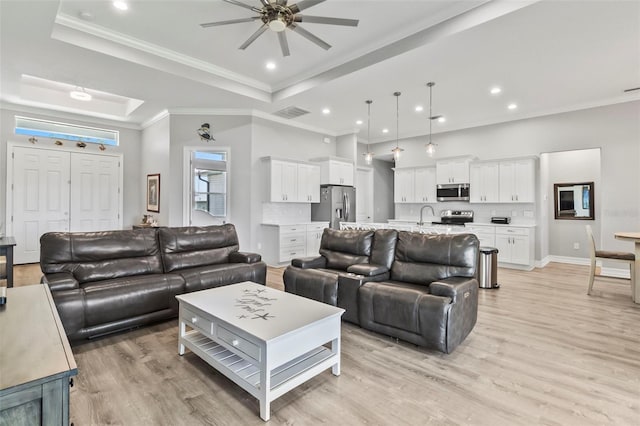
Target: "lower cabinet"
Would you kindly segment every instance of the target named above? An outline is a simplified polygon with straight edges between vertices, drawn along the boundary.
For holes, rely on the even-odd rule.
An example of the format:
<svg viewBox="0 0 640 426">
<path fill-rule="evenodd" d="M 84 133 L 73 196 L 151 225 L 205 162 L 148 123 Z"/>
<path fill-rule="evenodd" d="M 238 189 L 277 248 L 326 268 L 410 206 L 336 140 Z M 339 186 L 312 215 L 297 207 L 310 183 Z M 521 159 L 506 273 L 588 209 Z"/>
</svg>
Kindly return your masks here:
<svg viewBox="0 0 640 426">
<path fill-rule="evenodd" d="M 480 241 L 480 247 L 495 247 L 495 226 L 480 226 L 474 225 L 472 226 L 465 226 L 465 228 L 468 228 L 468 231 L 476 235 Z"/>
<path fill-rule="evenodd" d="M 517 227 L 496 227 L 495 246 L 499 250 L 498 257 L 499 262 L 521 265 L 525 265 L 533 269 L 534 238 L 531 234 L 531 228 Z"/>
<path fill-rule="evenodd" d="M 315 223 L 293 224 L 288 225 L 266 224 L 262 224 L 263 232 L 263 248 L 256 250 L 261 254 L 264 261 L 270 265 L 278 265 L 290 262 L 294 258 L 313 256 L 318 255 L 323 229 L 329 226 L 329 222 L 313 222 Z"/>
</svg>

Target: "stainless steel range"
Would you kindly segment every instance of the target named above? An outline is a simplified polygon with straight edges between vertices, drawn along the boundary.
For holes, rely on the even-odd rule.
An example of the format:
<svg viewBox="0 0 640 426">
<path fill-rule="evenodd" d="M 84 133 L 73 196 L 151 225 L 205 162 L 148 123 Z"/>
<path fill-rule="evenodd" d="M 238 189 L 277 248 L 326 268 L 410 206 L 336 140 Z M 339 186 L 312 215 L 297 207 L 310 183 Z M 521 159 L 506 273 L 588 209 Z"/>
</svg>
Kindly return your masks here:
<svg viewBox="0 0 640 426">
<path fill-rule="evenodd" d="M 443 210 L 441 213 L 439 222 L 431 222 L 434 224 L 457 225 L 464 226 L 465 223 L 473 222 L 473 218 L 474 214 L 472 210 Z"/>
</svg>

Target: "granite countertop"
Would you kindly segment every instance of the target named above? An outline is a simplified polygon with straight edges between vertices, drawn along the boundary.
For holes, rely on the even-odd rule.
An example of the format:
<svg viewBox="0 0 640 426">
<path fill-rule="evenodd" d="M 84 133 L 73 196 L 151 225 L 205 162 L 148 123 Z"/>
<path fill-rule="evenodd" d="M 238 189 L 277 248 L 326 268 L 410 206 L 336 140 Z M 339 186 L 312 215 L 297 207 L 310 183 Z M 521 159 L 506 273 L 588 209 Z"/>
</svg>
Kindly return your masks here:
<svg viewBox="0 0 640 426">
<path fill-rule="evenodd" d="M 328 226 L 330 222 L 326 221 L 294 221 L 296 222 L 280 223 L 261 223 L 261 225 L 268 226 L 281 226 L 310 225 L 317 225 L 324 224 Z"/>
</svg>

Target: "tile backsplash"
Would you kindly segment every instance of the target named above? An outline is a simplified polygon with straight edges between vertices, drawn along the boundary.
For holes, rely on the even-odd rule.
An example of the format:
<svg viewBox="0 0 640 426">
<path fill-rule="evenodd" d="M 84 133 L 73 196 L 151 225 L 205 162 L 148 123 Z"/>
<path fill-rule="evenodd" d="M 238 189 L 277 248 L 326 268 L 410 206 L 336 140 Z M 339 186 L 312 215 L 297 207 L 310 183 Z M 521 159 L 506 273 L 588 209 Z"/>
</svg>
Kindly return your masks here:
<svg viewBox="0 0 640 426">
<path fill-rule="evenodd" d="M 305 223 L 311 221 L 311 205 L 307 203 L 270 203 L 266 202 L 262 204 L 262 223 L 272 223 L 283 224 L 301 222 Z"/>
<path fill-rule="evenodd" d="M 534 204 L 475 204 L 460 202 L 449 202 L 445 203 L 430 204 L 434 209 L 437 216 L 439 216 L 442 210 L 470 210 L 474 211 L 474 222 L 489 223 L 492 216 L 505 216 L 513 218 L 511 223 L 532 223 L 536 221 Z M 395 209 L 395 219 L 408 220 L 418 220 L 422 204 L 396 204 Z"/>
</svg>

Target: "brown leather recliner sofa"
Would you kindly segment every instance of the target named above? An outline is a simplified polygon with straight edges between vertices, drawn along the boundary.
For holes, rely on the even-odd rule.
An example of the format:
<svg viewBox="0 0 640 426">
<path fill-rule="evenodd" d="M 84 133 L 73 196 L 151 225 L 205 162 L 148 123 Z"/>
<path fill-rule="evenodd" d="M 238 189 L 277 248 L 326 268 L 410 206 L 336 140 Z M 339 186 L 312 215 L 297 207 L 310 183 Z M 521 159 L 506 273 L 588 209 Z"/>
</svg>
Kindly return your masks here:
<svg viewBox="0 0 640 426">
<path fill-rule="evenodd" d="M 286 291 L 341 307 L 346 310 L 343 318 L 364 328 L 447 353 L 451 352 L 466 338 L 476 324 L 478 304 L 477 270 L 479 257 L 479 241 L 473 234 L 433 235 L 391 230 L 362 231 L 325 229 L 322 239 L 319 257 L 294 259 L 283 275 Z"/>
<path fill-rule="evenodd" d="M 178 304 L 175 296 L 183 293 L 247 281 L 266 284 L 266 265 L 258 254 L 240 252 L 235 226 L 229 224 L 218 226 L 196 227 L 168 227 L 96 232 L 53 232 L 42 235 L 40 264 L 43 275 L 41 282 L 49 286 L 67 335 L 72 342 L 175 317 L 178 315 Z"/>
</svg>

